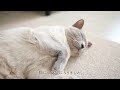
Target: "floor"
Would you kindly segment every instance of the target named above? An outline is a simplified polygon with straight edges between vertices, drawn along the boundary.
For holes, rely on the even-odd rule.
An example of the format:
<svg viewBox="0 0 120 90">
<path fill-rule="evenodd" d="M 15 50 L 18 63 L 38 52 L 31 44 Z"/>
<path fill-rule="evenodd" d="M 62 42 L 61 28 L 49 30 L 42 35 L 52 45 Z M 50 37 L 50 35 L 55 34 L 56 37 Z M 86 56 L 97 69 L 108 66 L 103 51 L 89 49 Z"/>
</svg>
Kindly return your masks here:
<svg viewBox="0 0 120 90">
<path fill-rule="evenodd" d="M 81 18 L 85 20 L 85 24 L 83 28 L 85 32 L 93 32 L 98 36 L 106 39 L 111 40 L 115 42 L 120 43 L 120 11 L 55 11 L 49 16 L 45 16 L 43 10 L 42 12 L 40 11 L 0 11 L 0 30 L 3 30 L 16 27 L 26 26 L 33 27 L 37 27 L 41 25 L 60 25 L 69 26 L 76 22 L 77 20 L 81 19 Z"/>
</svg>

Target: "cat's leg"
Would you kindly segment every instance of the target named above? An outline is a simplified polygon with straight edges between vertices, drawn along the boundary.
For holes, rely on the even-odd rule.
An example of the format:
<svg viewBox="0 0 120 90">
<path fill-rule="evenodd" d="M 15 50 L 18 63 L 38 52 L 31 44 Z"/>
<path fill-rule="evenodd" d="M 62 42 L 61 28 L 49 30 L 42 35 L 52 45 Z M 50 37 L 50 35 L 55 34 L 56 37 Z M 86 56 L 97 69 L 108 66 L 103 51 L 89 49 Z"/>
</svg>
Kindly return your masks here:
<svg viewBox="0 0 120 90">
<path fill-rule="evenodd" d="M 49 69 L 53 66 L 51 65 L 54 64 L 56 60 L 56 57 L 51 57 L 53 58 L 50 57 L 48 57 L 41 60 L 46 62 L 41 63 L 35 62 L 37 63 L 30 64 L 26 69 L 24 73 L 26 79 L 78 79 L 78 77 L 74 75 L 69 75 L 63 74 L 55 75 L 51 73 L 51 69 Z"/>
<path fill-rule="evenodd" d="M 40 65 L 38 66 L 37 64 L 36 68 L 32 68 L 32 69 L 27 71 L 26 74 L 26 79 L 79 79 L 77 76 L 73 75 L 69 75 L 63 74 L 55 75 L 50 72 L 49 67 L 46 66 L 44 67 Z M 52 65 L 50 62 L 50 67 Z M 33 67 L 33 66 L 32 65 L 32 67 Z"/>
<path fill-rule="evenodd" d="M 70 54 L 69 53 L 66 49 L 61 49 L 63 50 L 59 51 L 58 55 L 58 59 L 57 60 L 53 66 L 52 69 L 52 73 L 55 74 L 59 74 L 63 72 L 65 67 L 67 63 L 69 58 L 70 58 Z"/>
</svg>

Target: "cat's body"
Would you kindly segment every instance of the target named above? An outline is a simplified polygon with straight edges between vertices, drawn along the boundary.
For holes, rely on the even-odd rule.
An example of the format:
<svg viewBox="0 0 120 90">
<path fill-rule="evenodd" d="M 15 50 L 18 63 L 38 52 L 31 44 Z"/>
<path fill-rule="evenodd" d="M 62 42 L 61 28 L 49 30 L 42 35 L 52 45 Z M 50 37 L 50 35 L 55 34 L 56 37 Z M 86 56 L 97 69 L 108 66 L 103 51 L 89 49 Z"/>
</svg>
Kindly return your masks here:
<svg viewBox="0 0 120 90">
<path fill-rule="evenodd" d="M 75 49 L 76 47 L 73 48 L 71 40 L 71 30 L 70 32 L 71 28 L 74 33 L 74 31 L 75 27 L 70 27 L 66 28 L 59 26 L 42 26 L 40 27 L 35 29 L 26 27 L 22 28 L 18 28 L 11 30 L 0 31 L 0 78 L 24 78 L 22 79 L 29 78 L 39 78 L 38 75 L 40 75 L 41 74 L 34 72 L 40 68 L 40 64 L 44 62 L 48 59 L 52 59 L 54 58 L 56 60 L 54 64 L 51 69 L 52 72 L 59 72 L 64 71 L 64 69 L 69 59 L 72 54 L 73 53 L 77 54 L 78 53 L 77 49 Z M 74 39 L 73 36 L 72 39 Z M 55 77 L 50 77 L 53 78 Z M 72 52 L 73 51 L 75 52 Z"/>
</svg>

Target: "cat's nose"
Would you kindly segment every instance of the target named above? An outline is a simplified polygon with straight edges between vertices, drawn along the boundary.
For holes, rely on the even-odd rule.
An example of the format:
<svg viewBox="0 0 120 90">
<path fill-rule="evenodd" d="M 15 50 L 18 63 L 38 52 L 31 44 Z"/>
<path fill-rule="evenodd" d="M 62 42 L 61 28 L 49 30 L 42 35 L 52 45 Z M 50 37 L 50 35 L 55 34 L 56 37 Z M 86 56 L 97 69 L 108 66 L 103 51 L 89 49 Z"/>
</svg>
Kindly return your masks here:
<svg viewBox="0 0 120 90">
<path fill-rule="evenodd" d="M 81 49 L 85 48 L 84 47 L 84 44 L 81 44 Z"/>
</svg>

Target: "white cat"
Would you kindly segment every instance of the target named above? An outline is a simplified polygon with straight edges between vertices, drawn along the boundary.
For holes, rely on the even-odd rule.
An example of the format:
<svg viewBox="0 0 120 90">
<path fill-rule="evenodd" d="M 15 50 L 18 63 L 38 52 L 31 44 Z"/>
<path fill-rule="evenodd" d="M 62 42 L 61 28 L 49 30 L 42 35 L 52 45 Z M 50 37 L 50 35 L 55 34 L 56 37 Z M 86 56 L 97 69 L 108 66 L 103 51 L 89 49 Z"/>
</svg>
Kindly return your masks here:
<svg viewBox="0 0 120 90">
<path fill-rule="evenodd" d="M 64 71 L 66 65 L 70 57 L 70 56 L 74 56 L 79 55 L 79 53 L 83 51 L 86 48 L 91 46 L 92 44 L 89 42 L 87 42 L 86 38 L 81 29 L 83 29 L 82 28 L 84 24 L 84 20 L 80 19 L 82 20 L 77 21 L 74 25 L 70 27 L 54 26 L 41 26 L 38 28 L 32 29 L 34 28 L 25 27 L 21 28 L 17 28 L 10 30 L 8 30 L 0 31 L 0 78 L 3 79 L 9 79 L 9 78 L 13 79 L 18 78 L 22 79 L 31 78 L 40 78 L 35 76 L 39 76 L 40 74 L 34 72 L 40 68 L 40 64 L 45 62 L 46 60 L 50 59 L 49 56 L 54 58 L 55 56 L 56 60 L 52 67 L 51 72 L 55 74 L 59 74 L 59 73 Z M 52 77 L 50 78 L 54 78 L 56 77 Z M 60 78 L 58 77 L 57 77 L 55 78 Z"/>
</svg>

